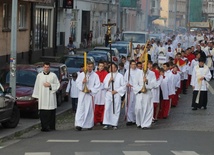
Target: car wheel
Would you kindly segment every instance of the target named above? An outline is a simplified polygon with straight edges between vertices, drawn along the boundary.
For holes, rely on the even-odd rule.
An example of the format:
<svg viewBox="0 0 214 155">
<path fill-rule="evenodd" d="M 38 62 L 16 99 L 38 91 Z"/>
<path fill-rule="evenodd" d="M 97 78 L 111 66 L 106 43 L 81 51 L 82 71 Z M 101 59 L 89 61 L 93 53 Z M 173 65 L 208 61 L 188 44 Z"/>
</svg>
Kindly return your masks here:
<svg viewBox="0 0 214 155">
<path fill-rule="evenodd" d="M 1 123 L 3 127 L 8 128 L 14 128 L 18 125 L 20 118 L 20 112 L 17 105 L 14 105 L 13 110 L 11 116 L 11 117 L 8 121 L 4 122 Z"/>
<path fill-rule="evenodd" d="M 60 93 L 58 94 L 57 95 L 57 106 L 60 106 L 62 103 L 62 94 Z"/>
</svg>

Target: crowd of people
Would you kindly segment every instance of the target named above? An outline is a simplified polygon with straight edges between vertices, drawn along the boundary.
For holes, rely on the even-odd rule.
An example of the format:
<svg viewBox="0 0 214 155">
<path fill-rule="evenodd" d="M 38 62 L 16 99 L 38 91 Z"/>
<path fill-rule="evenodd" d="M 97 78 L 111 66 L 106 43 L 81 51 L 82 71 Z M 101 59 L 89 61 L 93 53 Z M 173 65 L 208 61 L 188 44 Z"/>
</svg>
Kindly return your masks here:
<svg viewBox="0 0 214 155">
<path fill-rule="evenodd" d="M 168 40 L 158 40 L 152 39 L 143 46 L 138 45 L 135 49 L 129 50 L 134 53 L 122 58 L 119 64 L 104 62 L 99 62 L 96 71 L 93 71 L 94 65 L 92 62 L 88 62 L 86 67 L 87 73 L 82 71 L 73 74 L 66 91 L 72 97 L 72 108 L 75 115 L 75 128 L 79 131 L 86 129 L 90 130 L 97 124 L 103 125 L 103 129 L 106 130 L 111 128 L 115 130 L 118 129 L 118 126 L 121 109 L 125 109 L 125 118 L 127 126 L 134 125 L 138 128 L 147 129 L 149 128 L 160 119 L 167 119 L 169 116 L 170 108 L 178 106 L 180 94 L 187 94 L 187 88 L 191 85 L 193 90 L 192 101 L 192 110 L 207 109 L 207 91 L 209 90 L 214 93 L 212 88 L 208 82 L 213 78 L 214 44 L 214 37 L 203 34 L 194 35 L 190 35 L 186 37 L 178 35 L 166 39 Z M 82 90 L 87 87 L 87 92 Z M 53 85 L 47 84 L 48 88 Z M 183 41 L 188 37 L 188 41 Z"/>
</svg>

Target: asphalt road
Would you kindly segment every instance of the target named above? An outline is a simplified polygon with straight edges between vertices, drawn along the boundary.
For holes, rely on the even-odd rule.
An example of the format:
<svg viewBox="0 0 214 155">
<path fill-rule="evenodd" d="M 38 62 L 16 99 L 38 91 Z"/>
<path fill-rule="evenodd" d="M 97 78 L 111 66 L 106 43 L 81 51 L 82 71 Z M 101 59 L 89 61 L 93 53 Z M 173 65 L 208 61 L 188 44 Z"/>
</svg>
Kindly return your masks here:
<svg viewBox="0 0 214 155">
<path fill-rule="evenodd" d="M 177 107 L 171 109 L 169 118 L 167 119 L 160 120 L 148 130 L 137 129 L 135 126 L 127 127 L 125 125 L 124 118 L 122 112 L 118 130 L 112 130 L 104 131 L 101 126 L 97 126 L 92 130 L 86 130 L 79 132 L 74 130 L 73 121 L 65 121 L 58 127 L 57 131 L 46 133 L 41 133 L 39 129 L 35 129 L 28 133 L 18 138 L 0 144 L 0 155 L 75 155 L 214 155 L 214 119 L 214 95 L 209 94 L 209 98 L 207 110 L 202 110 L 192 111 L 191 108 L 192 91 L 189 87 L 187 95 L 181 95 L 179 103 Z M 214 86 L 214 81 L 211 81 L 211 85 Z"/>
</svg>

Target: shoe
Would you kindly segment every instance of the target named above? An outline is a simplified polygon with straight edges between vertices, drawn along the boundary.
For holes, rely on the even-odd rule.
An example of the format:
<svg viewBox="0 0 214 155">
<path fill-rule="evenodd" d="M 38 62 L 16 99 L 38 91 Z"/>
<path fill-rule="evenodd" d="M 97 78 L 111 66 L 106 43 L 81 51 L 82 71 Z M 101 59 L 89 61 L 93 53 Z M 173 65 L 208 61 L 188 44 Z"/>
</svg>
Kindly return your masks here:
<svg viewBox="0 0 214 155">
<path fill-rule="evenodd" d="M 137 125 L 137 128 L 141 128 L 140 124 L 138 127 Z"/>
<path fill-rule="evenodd" d="M 133 125 L 133 123 L 131 122 L 127 122 L 126 125 L 129 126 Z"/>
<path fill-rule="evenodd" d="M 153 119 L 152 123 L 156 123 L 158 120 L 157 119 Z"/>
<path fill-rule="evenodd" d="M 76 130 L 79 131 L 83 130 L 82 129 L 82 127 L 76 126 Z"/>
<path fill-rule="evenodd" d="M 108 126 L 104 126 L 103 129 L 104 130 L 108 130 Z"/>
<path fill-rule="evenodd" d="M 117 126 L 113 126 L 113 130 L 117 130 L 118 129 Z"/>
<path fill-rule="evenodd" d="M 148 127 L 144 127 L 142 128 L 143 130 L 150 129 Z"/>
<path fill-rule="evenodd" d="M 44 128 L 40 130 L 43 132 L 49 132 L 51 130 L 47 128 Z"/>
<path fill-rule="evenodd" d="M 198 109 L 195 107 L 191 109 L 194 110 L 194 111 Z"/>
</svg>

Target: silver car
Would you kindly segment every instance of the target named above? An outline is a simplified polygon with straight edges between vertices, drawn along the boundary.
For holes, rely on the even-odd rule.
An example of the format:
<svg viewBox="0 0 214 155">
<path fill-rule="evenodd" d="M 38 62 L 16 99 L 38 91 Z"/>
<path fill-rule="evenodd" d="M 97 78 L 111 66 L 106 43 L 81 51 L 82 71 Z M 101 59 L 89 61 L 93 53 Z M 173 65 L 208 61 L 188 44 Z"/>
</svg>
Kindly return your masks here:
<svg viewBox="0 0 214 155">
<path fill-rule="evenodd" d="M 5 90 L 1 84 L 0 82 L 0 123 L 1 123 L 3 127 L 8 128 L 14 128 L 18 125 L 20 118 L 20 113 L 17 105 L 15 100 L 11 95 L 10 89 L 9 88 Z"/>
</svg>

